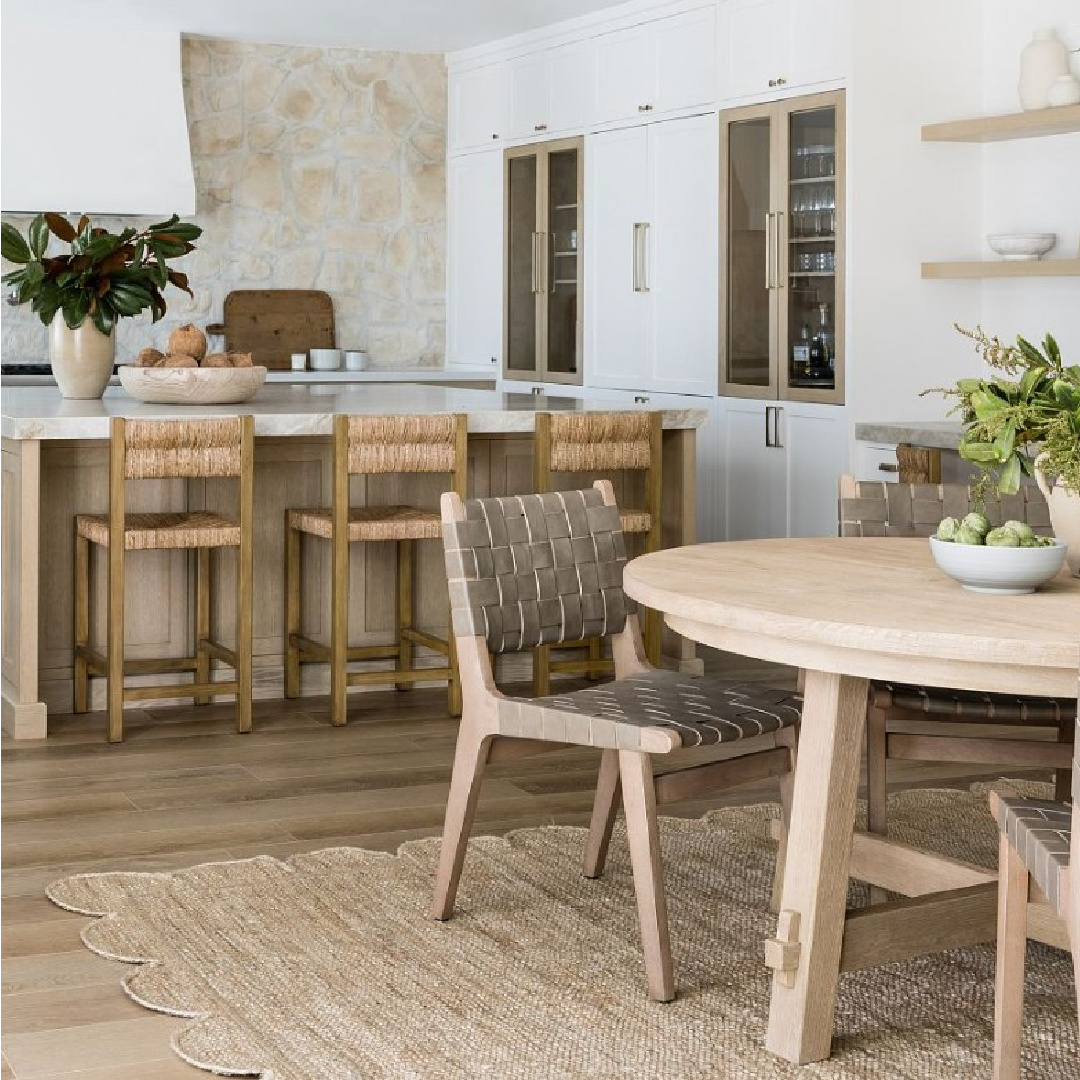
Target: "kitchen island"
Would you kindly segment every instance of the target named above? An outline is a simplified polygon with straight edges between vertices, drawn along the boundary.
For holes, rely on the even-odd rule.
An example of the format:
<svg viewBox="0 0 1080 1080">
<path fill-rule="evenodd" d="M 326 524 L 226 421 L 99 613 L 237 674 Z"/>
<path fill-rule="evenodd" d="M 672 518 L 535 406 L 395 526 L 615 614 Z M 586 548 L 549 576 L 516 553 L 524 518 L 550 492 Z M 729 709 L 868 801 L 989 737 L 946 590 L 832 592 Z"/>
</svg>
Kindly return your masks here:
<svg viewBox="0 0 1080 1080">
<path fill-rule="evenodd" d="M 14 738 L 41 738 L 47 734 L 47 712 L 69 712 L 72 704 L 73 517 L 77 513 L 104 513 L 108 502 L 108 437 L 111 417 L 170 419 L 252 414 L 255 434 L 255 575 L 254 650 L 256 698 L 280 696 L 282 687 L 283 527 L 285 509 L 330 504 L 330 437 L 334 414 L 465 413 L 468 418 L 469 493 L 482 497 L 532 491 L 532 436 L 537 411 L 611 411 L 622 407 L 606 402 L 424 385 L 265 385 L 251 402 L 228 406 L 145 405 L 111 387 L 100 401 L 66 401 L 54 387 L 5 388 L 0 411 L 3 470 L 3 729 Z M 130 658 L 189 653 L 194 599 L 185 552 L 137 552 L 129 558 L 126 629 Z M 695 432 L 707 419 L 704 409 L 664 410 L 663 529 L 665 547 L 694 542 Z M 351 559 L 350 622 L 357 645 L 383 640 L 394 623 L 394 578 L 392 545 L 356 545 Z M 129 511 L 213 510 L 230 514 L 236 502 L 233 480 L 143 481 L 129 484 Z M 440 476 L 353 477 L 351 493 L 353 504 L 403 502 L 434 506 L 445 483 Z M 306 544 L 303 633 L 322 638 L 328 636 L 329 544 Z M 421 544 L 416 561 L 421 626 L 433 632 L 446 625 L 446 600 L 440 544 Z M 214 594 L 214 634 L 232 640 L 232 552 L 224 552 Z M 91 583 L 92 639 L 104 640 L 105 581 L 101 559 Z M 640 477 L 625 476 L 615 486 L 621 504 L 641 505 Z M 303 694 L 326 693 L 327 671 L 317 664 L 304 671 Z M 673 663 L 694 666 L 692 646 L 670 637 L 665 647 Z M 510 677 L 526 674 L 528 657 L 510 657 Z M 589 478 L 563 474 L 559 486 L 578 486 Z M 102 708 L 104 686 L 97 680 L 91 708 Z"/>
</svg>

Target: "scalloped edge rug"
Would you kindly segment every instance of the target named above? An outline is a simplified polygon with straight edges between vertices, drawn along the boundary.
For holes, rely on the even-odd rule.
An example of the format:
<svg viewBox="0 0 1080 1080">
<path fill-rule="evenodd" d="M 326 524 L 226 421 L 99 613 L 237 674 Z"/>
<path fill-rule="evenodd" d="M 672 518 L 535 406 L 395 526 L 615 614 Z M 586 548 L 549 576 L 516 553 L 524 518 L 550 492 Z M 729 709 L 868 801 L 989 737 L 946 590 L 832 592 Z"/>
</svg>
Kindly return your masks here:
<svg viewBox="0 0 1080 1080">
<path fill-rule="evenodd" d="M 689 1080 L 813 1077 L 904 1080 L 990 1076 L 994 948 L 962 949 L 841 977 L 832 1059 L 797 1068 L 763 1050 L 770 978 L 761 960 L 761 943 L 776 927 L 766 907 L 774 861 L 768 826 L 778 808 L 763 805 L 715 810 L 698 821 L 662 818 L 661 832 L 679 998 L 666 1006 L 648 1000 L 624 833 L 616 831 L 604 879 L 590 882 L 579 873 L 586 829 L 543 826 L 471 841 L 455 918 L 442 924 L 427 916 L 439 839 L 407 842 L 395 855 L 352 848 L 206 864 L 168 873 L 83 874 L 55 882 L 45 892 L 59 906 L 98 918 L 83 930 L 83 942 L 96 954 L 139 966 L 122 980 L 127 995 L 146 1008 L 192 1020 L 173 1037 L 173 1048 L 186 1062 L 216 1074 L 283 1080 L 655 1078 Z M 1068 954 L 1035 944 L 1029 947 L 1025 1041 L 1025 1080 L 1073 1080 L 1080 1055 Z M 986 808 L 987 784 L 968 791 L 921 789 L 892 796 L 889 827 L 898 839 L 991 867 L 996 861 L 996 828 Z M 1010 781 L 1011 787 L 1039 794 L 1047 787 Z"/>
</svg>

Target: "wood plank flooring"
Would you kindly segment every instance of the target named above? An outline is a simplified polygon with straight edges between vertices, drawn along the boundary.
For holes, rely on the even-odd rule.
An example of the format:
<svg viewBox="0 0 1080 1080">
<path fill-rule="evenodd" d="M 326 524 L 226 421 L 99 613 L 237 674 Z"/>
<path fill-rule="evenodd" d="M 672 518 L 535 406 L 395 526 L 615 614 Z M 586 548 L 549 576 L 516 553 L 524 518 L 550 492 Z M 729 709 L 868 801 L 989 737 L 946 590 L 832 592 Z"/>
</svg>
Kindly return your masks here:
<svg viewBox="0 0 1080 1080">
<path fill-rule="evenodd" d="M 340 730 L 328 726 L 325 699 L 255 703 L 253 734 L 236 736 L 231 704 L 128 711 L 125 741 L 112 747 L 104 742 L 104 715 L 51 717 L 49 740 L 3 744 L 2 1006 L 3 1042 L 0 1080 L 177 1080 L 209 1075 L 182 1063 L 169 1049 L 169 1034 L 183 1021 L 149 1012 L 132 1003 L 120 989 L 122 966 L 91 954 L 78 939 L 85 919 L 60 910 L 43 897 L 45 884 L 72 873 L 106 870 L 160 870 L 263 853 L 280 856 L 340 844 L 392 850 L 404 840 L 437 834 L 441 827 L 457 724 L 446 717 L 443 691 L 369 692 L 350 698 L 350 723 Z M 598 757 L 595 751 L 568 750 L 491 768 L 480 802 L 478 831 L 493 833 L 545 823 L 587 824 Z M 697 817 L 715 805 L 776 800 L 776 780 L 767 780 L 718 797 L 664 808 L 664 812 Z M 900 765 L 890 768 L 894 784 L 965 784 L 975 776 L 955 767 Z M 792 678 L 791 671 L 718 662 L 708 665 L 736 677 Z"/>
</svg>

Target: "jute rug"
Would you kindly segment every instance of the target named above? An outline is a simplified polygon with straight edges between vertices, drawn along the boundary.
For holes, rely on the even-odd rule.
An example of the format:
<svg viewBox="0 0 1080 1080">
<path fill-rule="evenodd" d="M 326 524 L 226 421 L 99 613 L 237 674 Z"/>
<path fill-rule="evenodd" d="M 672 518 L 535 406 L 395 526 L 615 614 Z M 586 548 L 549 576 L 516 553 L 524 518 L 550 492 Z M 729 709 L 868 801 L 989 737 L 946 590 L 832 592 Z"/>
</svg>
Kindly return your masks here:
<svg viewBox="0 0 1080 1080">
<path fill-rule="evenodd" d="M 173 1040 L 182 1058 L 209 1071 L 279 1080 L 348 1080 L 433 1078 L 699 1080 L 814 1077 L 949 1080 L 990 1076 L 994 948 L 985 945 L 842 977 L 832 1060 L 800 1068 L 775 1059 L 762 1048 L 770 991 L 760 943 L 775 930 L 767 905 L 774 855 L 767 828 L 775 806 L 717 810 L 698 822 L 664 818 L 662 833 L 679 998 L 667 1006 L 647 1000 L 628 856 L 621 832 L 614 839 L 608 872 L 602 881 L 586 881 L 579 871 L 586 831 L 567 827 L 531 828 L 504 838 L 477 837 L 468 852 L 457 917 L 442 925 L 426 915 L 439 841 L 409 842 L 395 855 L 341 847 L 302 855 L 203 865 L 168 874 L 122 873 L 74 876 L 51 885 L 47 894 L 64 908 L 102 917 L 83 930 L 85 945 L 103 956 L 141 965 L 123 980 L 128 995 L 150 1009 L 194 1019 Z M 1025 1046 L 1026 1080 L 1077 1080 L 1080 1059 L 1070 967 L 1066 954 L 1034 944 L 1029 951 Z M 909 791 L 894 798 L 891 821 L 897 837 L 990 866 L 996 862 L 996 835 L 981 785 L 970 793 L 947 790 Z"/>
</svg>

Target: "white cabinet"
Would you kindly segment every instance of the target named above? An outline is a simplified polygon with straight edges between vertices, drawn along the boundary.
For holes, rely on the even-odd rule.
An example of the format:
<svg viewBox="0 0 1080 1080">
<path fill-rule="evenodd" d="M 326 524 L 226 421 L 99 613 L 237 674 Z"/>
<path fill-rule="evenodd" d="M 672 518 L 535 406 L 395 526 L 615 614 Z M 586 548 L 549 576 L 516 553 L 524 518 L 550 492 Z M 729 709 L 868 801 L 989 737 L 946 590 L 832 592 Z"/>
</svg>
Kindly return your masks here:
<svg viewBox="0 0 1080 1080">
<path fill-rule="evenodd" d="M 850 0 L 720 0 L 718 27 L 719 98 L 723 101 L 767 100 L 785 95 L 789 91 L 805 92 L 809 88 L 843 81 L 849 69 Z"/>
<path fill-rule="evenodd" d="M 503 152 L 494 149 L 452 158 L 448 162 L 447 326 L 447 362 L 448 366 L 490 369 L 493 374 L 499 373 L 502 352 Z"/>
<path fill-rule="evenodd" d="M 585 159 L 588 214 L 586 218 L 587 255 L 585 276 L 586 376 L 589 386 L 712 395 L 716 388 L 718 255 L 717 198 L 717 121 L 711 114 L 598 134 L 588 138 Z"/>
<path fill-rule="evenodd" d="M 716 44 L 715 9 L 710 6 L 601 35 L 597 42 L 598 122 L 613 122 L 708 105 L 714 101 L 716 90 Z"/>
<path fill-rule="evenodd" d="M 510 65 L 510 117 L 509 138 L 534 140 L 538 135 L 583 129 L 594 120 L 596 108 L 596 72 L 597 52 L 594 38 L 525 56 Z"/>
<path fill-rule="evenodd" d="M 841 407 L 790 402 L 778 403 L 728 398 L 718 399 L 719 467 L 718 471 L 720 535 L 725 541 L 788 536 L 831 536 L 836 534 L 838 478 L 847 468 L 848 442 L 844 411 Z"/>
<path fill-rule="evenodd" d="M 506 64 L 496 63 L 455 73 L 449 81 L 449 121 L 448 143 L 451 153 L 502 145 L 508 134 L 510 119 L 509 70 Z"/>
</svg>

